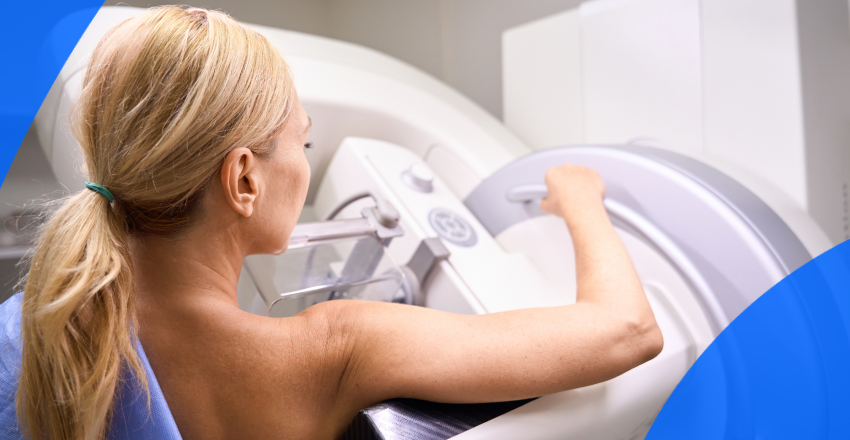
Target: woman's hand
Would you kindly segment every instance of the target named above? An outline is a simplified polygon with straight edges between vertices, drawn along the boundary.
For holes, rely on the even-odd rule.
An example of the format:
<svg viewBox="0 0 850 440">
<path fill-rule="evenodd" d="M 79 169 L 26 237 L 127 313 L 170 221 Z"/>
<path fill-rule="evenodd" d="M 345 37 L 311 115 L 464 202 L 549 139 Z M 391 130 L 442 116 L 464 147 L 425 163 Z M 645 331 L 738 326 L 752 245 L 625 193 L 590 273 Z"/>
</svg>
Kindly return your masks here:
<svg viewBox="0 0 850 440">
<path fill-rule="evenodd" d="M 580 165 L 565 164 L 549 168 L 545 175 L 545 181 L 548 191 L 547 197 L 541 201 L 540 207 L 543 211 L 565 219 L 569 224 L 573 213 L 580 213 L 587 204 L 598 205 L 602 200 L 605 191 L 604 184 L 596 171 Z"/>
</svg>

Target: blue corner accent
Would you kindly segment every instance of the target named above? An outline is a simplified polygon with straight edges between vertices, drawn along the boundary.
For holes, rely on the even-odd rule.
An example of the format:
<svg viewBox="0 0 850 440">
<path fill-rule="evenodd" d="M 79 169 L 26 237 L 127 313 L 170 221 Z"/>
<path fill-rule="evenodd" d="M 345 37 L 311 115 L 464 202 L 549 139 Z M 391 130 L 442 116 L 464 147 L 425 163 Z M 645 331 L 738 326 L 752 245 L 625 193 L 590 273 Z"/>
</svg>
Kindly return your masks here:
<svg viewBox="0 0 850 440">
<path fill-rule="evenodd" d="M 764 294 L 727 327 L 694 364 L 669 398 L 647 436 L 647 440 L 688 439 L 745 439 L 749 440 L 850 439 L 850 240 L 816 258 L 794 272 Z"/>
<path fill-rule="evenodd" d="M 4 2 L 0 23 L 0 39 L 3 43 L 1 56 L 3 61 L 0 71 L 0 180 L 4 179 L 26 133 L 49 90 L 74 47 L 103 2 L 103 0 L 50 0 L 46 1 L 22 1 Z"/>
</svg>

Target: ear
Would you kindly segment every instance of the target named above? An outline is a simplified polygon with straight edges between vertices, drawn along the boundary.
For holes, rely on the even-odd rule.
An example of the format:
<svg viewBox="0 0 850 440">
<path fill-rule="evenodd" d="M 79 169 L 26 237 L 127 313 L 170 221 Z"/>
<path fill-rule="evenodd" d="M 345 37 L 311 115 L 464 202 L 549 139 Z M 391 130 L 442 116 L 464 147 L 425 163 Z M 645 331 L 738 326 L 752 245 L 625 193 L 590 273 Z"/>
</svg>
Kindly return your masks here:
<svg viewBox="0 0 850 440">
<path fill-rule="evenodd" d="M 239 147 L 228 153 L 222 165 L 220 173 L 221 182 L 225 198 L 228 203 L 236 212 L 245 217 L 250 217 L 254 209 L 254 205 L 260 190 L 260 178 L 257 167 L 257 159 L 248 148 Z"/>
</svg>

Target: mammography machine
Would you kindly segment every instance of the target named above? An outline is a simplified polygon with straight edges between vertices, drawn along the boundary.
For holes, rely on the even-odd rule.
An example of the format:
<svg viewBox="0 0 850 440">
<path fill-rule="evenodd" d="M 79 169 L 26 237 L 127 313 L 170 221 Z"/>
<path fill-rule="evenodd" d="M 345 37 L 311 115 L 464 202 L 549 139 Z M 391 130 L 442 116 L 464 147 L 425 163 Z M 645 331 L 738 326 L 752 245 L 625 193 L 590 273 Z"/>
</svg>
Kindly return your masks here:
<svg viewBox="0 0 850 440">
<path fill-rule="evenodd" d="M 786 206 L 781 216 L 756 193 L 715 167 L 679 153 L 643 145 L 578 145 L 534 151 L 494 118 L 452 89 L 420 71 L 377 52 L 348 43 L 262 26 L 253 26 L 283 52 L 294 69 L 299 98 L 312 119 L 314 148 L 306 153 L 313 171 L 307 203 L 288 252 L 280 256 L 249 256 L 239 284 L 240 307 L 251 312 L 286 317 L 318 301 L 347 297 L 405 302 L 456 313 L 479 314 L 523 308 L 568 304 L 575 301 L 575 271 L 570 236 L 562 221 L 539 211 L 538 203 L 545 195 L 542 176 L 548 167 L 570 162 L 598 169 L 607 187 L 605 205 L 633 260 L 664 336 L 665 346 L 660 356 L 608 382 L 526 401 L 475 405 L 445 405 L 407 400 L 385 402 L 362 411 L 346 434 L 350 438 L 484 439 L 507 438 L 643 439 L 662 405 L 695 360 L 724 327 L 771 286 L 831 245 L 816 224 L 800 211 L 788 222 Z M 67 108 L 78 93 L 87 57 L 104 31 L 141 10 L 127 7 L 105 7 L 98 13 L 65 66 L 36 118 L 37 135 L 59 181 L 74 191 L 82 186 L 77 148 L 67 130 Z"/>
</svg>

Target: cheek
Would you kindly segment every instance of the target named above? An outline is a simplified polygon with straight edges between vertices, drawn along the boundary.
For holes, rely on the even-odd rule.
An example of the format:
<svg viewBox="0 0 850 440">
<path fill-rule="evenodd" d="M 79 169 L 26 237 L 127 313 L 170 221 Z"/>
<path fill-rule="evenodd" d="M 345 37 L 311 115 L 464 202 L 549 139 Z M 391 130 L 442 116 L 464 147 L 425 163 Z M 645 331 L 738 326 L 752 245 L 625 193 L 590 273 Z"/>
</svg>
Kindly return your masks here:
<svg viewBox="0 0 850 440">
<path fill-rule="evenodd" d="M 285 188 L 282 189 L 282 199 L 286 199 L 280 206 L 288 212 L 282 214 L 286 217 L 294 217 L 291 221 L 294 226 L 303 207 L 309 187 L 311 175 L 311 170 L 303 154 L 299 157 L 295 157 L 284 170 L 280 170 L 287 178 L 281 180 L 285 181 Z"/>
<path fill-rule="evenodd" d="M 308 162 L 305 157 L 303 161 L 302 172 L 303 177 L 302 180 L 302 187 L 303 193 L 302 204 L 306 196 L 308 190 L 311 178 L 311 169 Z"/>
</svg>

